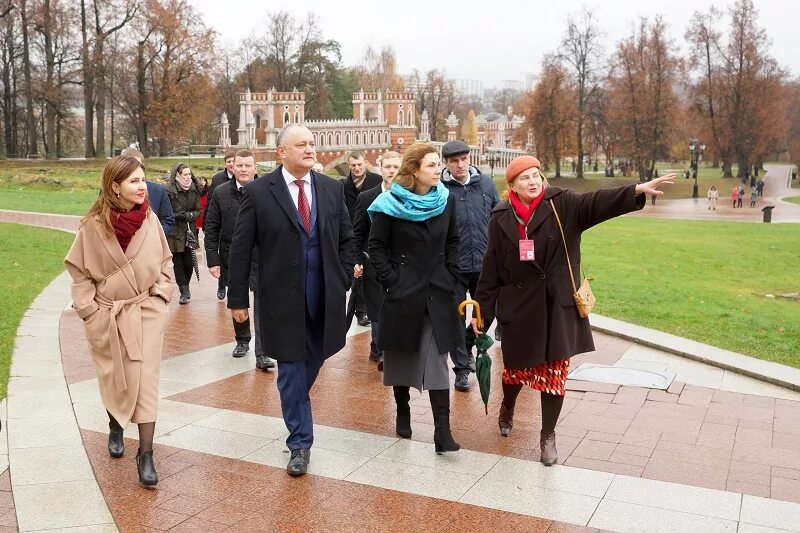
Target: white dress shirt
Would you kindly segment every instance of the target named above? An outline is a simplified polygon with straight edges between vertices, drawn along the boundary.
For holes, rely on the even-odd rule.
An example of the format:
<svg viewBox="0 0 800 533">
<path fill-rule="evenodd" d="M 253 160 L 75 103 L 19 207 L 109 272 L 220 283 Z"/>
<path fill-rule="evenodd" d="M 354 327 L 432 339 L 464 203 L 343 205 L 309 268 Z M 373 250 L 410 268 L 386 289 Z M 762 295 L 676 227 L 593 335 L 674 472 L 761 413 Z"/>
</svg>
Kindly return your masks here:
<svg viewBox="0 0 800 533">
<path fill-rule="evenodd" d="M 299 178 L 293 177 L 286 169 L 284 165 L 282 168 L 282 174 L 285 180 L 295 207 L 298 208 L 299 187 L 294 182 Z M 306 173 L 306 175 L 298 179 L 302 179 L 304 183 L 304 190 L 309 208 L 309 212 L 311 212 L 312 206 L 311 181 L 310 173 Z"/>
</svg>

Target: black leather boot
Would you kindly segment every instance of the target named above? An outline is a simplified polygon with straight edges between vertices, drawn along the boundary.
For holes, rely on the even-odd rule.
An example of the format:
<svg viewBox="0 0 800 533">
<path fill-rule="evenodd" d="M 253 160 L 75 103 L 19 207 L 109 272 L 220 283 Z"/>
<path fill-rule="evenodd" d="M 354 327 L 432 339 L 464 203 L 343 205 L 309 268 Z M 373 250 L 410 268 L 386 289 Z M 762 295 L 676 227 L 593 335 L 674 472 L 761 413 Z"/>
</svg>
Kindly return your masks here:
<svg viewBox="0 0 800 533">
<path fill-rule="evenodd" d="M 459 451 L 460 445 L 453 438 L 451 433 L 449 420 L 450 408 L 449 390 L 430 390 L 429 394 L 434 421 L 434 438 L 435 450 L 437 454 L 441 454 L 445 452 Z"/>
<path fill-rule="evenodd" d="M 109 453 L 112 458 L 119 458 L 124 455 L 124 451 L 123 428 L 110 413 L 108 413 L 109 419 L 109 428 L 108 449 Z"/>
<path fill-rule="evenodd" d="M 180 295 L 179 300 L 179 304 L 187 304 L 191 297 L 189 290 L 189 285 L 180 285 L 179 288 Z"/>
<path fill-rule="evenodd" d="M 158 477 L 153 460 L 153 451 L 143 452 L 138 449 L 136 459 L 137 463 L 138 475 L 140 483 L 145 486 L 155 486 L 158 482 Z"/>
<path fill-rule="evenodd" d="M 393 390 L 396 403 L 397 412 L 396 417 L 396 434 L 402 438 L 410 438 L 412 435 L 410 408 L 409 404 L 410 396 L 409 391 L 411 387 L 394 386 Z"/>
</svg>

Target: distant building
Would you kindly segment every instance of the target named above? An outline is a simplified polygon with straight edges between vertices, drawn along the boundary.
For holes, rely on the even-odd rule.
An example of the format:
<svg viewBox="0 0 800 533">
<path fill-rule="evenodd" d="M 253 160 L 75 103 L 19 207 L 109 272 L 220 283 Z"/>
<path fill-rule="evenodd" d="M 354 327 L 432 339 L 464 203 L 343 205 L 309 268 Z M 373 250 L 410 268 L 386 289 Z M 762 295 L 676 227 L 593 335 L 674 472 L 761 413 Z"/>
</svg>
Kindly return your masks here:
<svg viewBox="0 0 800 533">
<path fill-rule="evenodd" d="M 467 98 L 472 98 L 483 99 L 483 82 L 480 80 L 456 79 L 454 82 L 454 86 L 457 93 L 461 96 Z"/>
<path fill-rule="evenodd" d="M 279 131 L 289 123 L 303 124 L 311 130 L 317 147 L 317 158 L 326 167 L 344 161 L 348 152 L 357 149 L 365 152 L 369 161 L 374 164 L 379 155 L 388 150 L 401 151 L 415 141 L 417 131 L 414 94 L 406 91 L 372 92 L 359 91 L 353 94 L 353 119 L 306 120 L 304 115 L 305 95 L 296 89 L 290 92 L 278 92 L 273 89 L 265 93 L 252 93 L 248 90 L 240 95 L 239 126 L 237 130 L 237 147 L 248 148 L 255 152 L 257 161 L 277 161 L 276 142 Z M 223 114 L 221 122 L 221 136 L 220 143 L 223 147 L 232 146 L 227 116 Z"/>
</svg>

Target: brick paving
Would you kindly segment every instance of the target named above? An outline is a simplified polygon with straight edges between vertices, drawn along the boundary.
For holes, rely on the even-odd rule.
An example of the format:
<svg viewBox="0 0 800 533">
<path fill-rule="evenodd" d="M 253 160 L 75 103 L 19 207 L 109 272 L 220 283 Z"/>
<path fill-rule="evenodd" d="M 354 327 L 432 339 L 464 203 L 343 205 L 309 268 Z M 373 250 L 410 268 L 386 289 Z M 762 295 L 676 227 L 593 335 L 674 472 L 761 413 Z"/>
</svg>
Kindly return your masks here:
<svg viewBox="0 0 800 533">
<path fill-rule="evenodd" d="M 11 490 L 10 475 L 10 471 L 7 470 L 0 475 L 0 533 L 9 533 L 17 531 L 17 524 L 15 507 Z"/>
<path fill-rule="evenodd" d="M 107 435 L 83 430 L 84 443 L 95 474 L 117 525 L 124 532 L 168 531 L 175 532 L 268 532 L 345 531 L 396 532 L 407 531 L 460 532 L 466 531 L 493 533 L 500 527 L 503 531 L 539 533 L 593 532 L 598 530 L 533 517 L 315 476 L 307 476 L 297 479 L 289 478 L 282 469 L 180 449 L 155 445 L 160 479 L 157 491 L 143 489 L 136 481 L 136 471 L 131 451 L 135 449 L 136 441 L 126 439 L 127 455 L 121 460 L 110 459 L 106 449 Z"/>
</svg>

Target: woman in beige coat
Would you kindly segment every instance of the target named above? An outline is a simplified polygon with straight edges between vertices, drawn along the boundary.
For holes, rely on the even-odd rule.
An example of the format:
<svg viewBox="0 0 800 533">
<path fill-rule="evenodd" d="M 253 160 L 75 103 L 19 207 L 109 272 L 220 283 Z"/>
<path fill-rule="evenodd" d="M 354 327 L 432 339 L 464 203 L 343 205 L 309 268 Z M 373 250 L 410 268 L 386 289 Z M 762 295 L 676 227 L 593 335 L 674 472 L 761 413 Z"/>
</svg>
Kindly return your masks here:
<svg viewBox="0 0 800 533">
<path fill-rule="evenodd" d="M 168 303 L 172 296 L 171 255 L 161 224 L 148 205 L 143 167 L 134 157 L 121 156 L 110 159 L 103 170 L 101 195 L 82 220 L 75 240 L 65 260 L 65 265 L 73 280 L 71 288 L 74 309 L 83 321 L 99 383 L 100 393 L 110 419 L 109 452 L 113 458 L 124 454 L 123 429 L 131 422 L 138 424 L 140 441 L 136 459 L 140 482 L 148 487 L 158 482 L 152 456 L 152 447 L 157 407 L 159 374 L 163 337 L 168 315 Z"/>
</svg>

